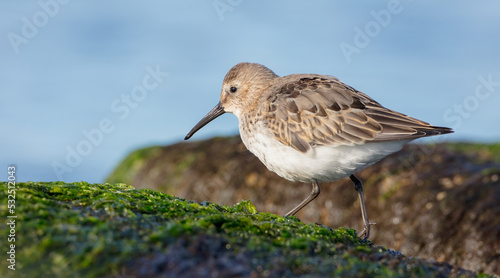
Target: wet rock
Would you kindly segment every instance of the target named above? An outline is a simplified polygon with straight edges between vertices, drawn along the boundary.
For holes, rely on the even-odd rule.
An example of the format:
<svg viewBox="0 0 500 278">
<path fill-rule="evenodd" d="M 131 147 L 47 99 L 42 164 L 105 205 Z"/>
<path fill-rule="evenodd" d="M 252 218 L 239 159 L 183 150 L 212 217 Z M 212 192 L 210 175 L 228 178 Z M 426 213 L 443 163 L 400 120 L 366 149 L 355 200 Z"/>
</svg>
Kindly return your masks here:
<svg viewBox="0 0 500 278">
<path fill-rule="evenodd" d="M 363 181 L 370 220 L 378 224 L 372 228 L 371 240 L 376 244 L 400 251 L 408 256 L 416 256 L 440 262 L 448 262 L 471 270 L 500 275 L 500 145 L 486 145 L 458 143 L 445 143 L 433 145 L 422 145 L 412 144 L 405 146 L 403 150 L 358 173 L 358 177 Z M 148 148 L 134 152 L 121 163 L 109 178 L 107 182 L 123 182 L 139 188 L 151 188 L 181 197 L 198 201 L 208 201 L 229 205 L 245 199 L 251 201 L 259 211 L 284 214 L 308 195 L 311 189 L 310 184 L 292 183 L 267 170 L 257 158 L 248 152 L 238 137 L 229 137 L 189 143 L 181 143 L 169 146 Z M 332 227 L 348 227 L 361 229 L 361 218 L 357 195 L 350 180 L 346 178 L 335 182 L 321 184 L 321 195 L 296 215 L 303 221 L 319 223 Z"/>
</svg>

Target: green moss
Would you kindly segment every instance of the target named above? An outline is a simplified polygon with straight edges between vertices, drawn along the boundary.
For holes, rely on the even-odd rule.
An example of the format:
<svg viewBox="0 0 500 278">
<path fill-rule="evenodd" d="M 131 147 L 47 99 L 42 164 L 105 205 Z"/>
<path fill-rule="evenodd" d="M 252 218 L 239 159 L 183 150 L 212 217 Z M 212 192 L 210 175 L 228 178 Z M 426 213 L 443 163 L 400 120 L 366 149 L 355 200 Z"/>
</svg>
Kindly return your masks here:
<svg viewBox="0 0 500 278">
<path fill-rule="evenodd" d="M 308 275 L 319 276 L 364 276 L 397 277 L 411 275 L 438 276 L 439 268 L 423 261 L 402 259 L 393 255 L 385 249 L 360 240 L 353 229 L 341 228 L 334 230 L 322 225 L 301 223 L 296 217 L 285 218 L 267 213 L 256 213 L 255 207 L 248 201 L 243 201 L 233 206 L 223 206 L 207 202 L 197 203 L 147 189 L 138 189 L 122 184 L 101 184 L 49 182 L 17 183 L 15 210 L 12 215 L 16 215 L 16 273 L 27 277 L 58 276 L 93 277 L 121 273 L 122 267 L 129 265 L 140 258 L 160 254 L 181 240 L 192 241 L 204 235 L 223 241 L 227 249 L 236 254 L 249 254 L 248 263 L 261 276 L 280 265 L 292 276 Z M 0 197 L 1 217 L 5 220 L 10 213 L 7 207 L 7 196 L 3 193 Z M 6 236 L 10 229 L 3 220 L 0 225 L 0 232 Z M 8 262 L 2 258 L 0 265 L 1 270 L 7 269 Z M 0 189 L 5 193 L 8 185 L 0 182 Z"/>
<path fill-rule="evenodd" d="M 185 155 L 183 160 L 179 162 L 176 166 L 176 173 L 174 174 L 178 175 L 185 171 L 192 163 L 196 161 L 198 157 L 198 153 L 194 153 L 194 152 L 192 153 L 188 153 Z"/>
<path fill-rule="evenodd" d="M 446 146 L 449 150 L 458 151 L 465 154 L 479 154 L 478 160 L 480 160 L 475 162 L 482 162 L 488 159 L 492 160 L 500 164 L 500 143 L 485 144 L 473 143 L 447 143 Z"/>
<path fill-rule="evenodd" d="M 159 154 L 161 150 L 161 146 L 154 146 L 141 149 L 134 151 L 127 156 L 114 170 L 109 176 L 106 181 L 109 183 L 123 182 L 131 184 L 138 171 L 141 169 L 144 163 L 153 157 Z"/>
</svg>

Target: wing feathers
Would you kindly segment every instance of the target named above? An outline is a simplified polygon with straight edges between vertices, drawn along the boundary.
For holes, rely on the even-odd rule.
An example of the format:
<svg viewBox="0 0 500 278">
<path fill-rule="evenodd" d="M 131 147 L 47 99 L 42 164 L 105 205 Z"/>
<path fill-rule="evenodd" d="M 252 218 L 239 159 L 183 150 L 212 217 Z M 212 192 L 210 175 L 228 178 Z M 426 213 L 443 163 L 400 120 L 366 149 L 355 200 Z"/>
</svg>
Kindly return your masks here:
<svg viewBox="0 0 500 278">
<path fill-rule="evenodd" d="M 349 145 L 381 141 L 415 139 L 421 137 L 453 132 L 448 128 L 431 126 L 427 123 L 386 108 L 363 93 L 359 92 L 330 76 L 310 76 L 295 75 L 283 77 L 283 84 L 272 90 L 262 104 L 259 114 L 267 127 L 274 132 L 276 138 L 284 144 L 291 146 L 301 152 L 306 152 L 314 145 Z"/>
</svg>

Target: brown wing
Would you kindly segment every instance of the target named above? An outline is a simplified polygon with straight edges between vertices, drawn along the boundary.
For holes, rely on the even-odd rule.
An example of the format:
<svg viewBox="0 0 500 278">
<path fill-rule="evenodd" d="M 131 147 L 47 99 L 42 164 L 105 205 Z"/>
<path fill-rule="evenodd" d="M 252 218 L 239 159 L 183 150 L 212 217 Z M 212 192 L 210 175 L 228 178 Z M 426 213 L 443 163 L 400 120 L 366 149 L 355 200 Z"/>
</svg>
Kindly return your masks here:
<svg viewBox="0 0 500 278">
<path fill-rule="evenodd" d="M 310 76 L 295 79 L 285 83 L 272 91 L 271 95 L 261 104 L 259 111 L 263 121 L 268 128 L 272 130 L 278 140 L 302 152 L 309 150 L 311 146 L 320 145 L 349 145 L 380 141 L 414 139 L 421 137 L 453 132 L 449 128 L 437 127 L 386 108 L 366 95 L 329 76 Z"/>
</svg>

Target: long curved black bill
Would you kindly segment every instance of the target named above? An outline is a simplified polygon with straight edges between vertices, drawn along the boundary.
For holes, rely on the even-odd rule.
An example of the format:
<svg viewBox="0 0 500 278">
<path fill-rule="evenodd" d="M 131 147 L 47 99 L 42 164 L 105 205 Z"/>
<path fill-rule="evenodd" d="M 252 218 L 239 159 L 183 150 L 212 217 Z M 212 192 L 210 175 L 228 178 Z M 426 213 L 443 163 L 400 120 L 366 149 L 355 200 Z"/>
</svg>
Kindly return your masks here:
<svg viewBox="0 0 500 278">
<path fill-rule="evenodd" d="M 190 137 L 200 129 L 213 120 L 221 115 L 225 113 L 221 103 L 219 102 L 209 113 L 198 122 L 186 136 L 183 140 L 188 140 Z"/>
</svg>

